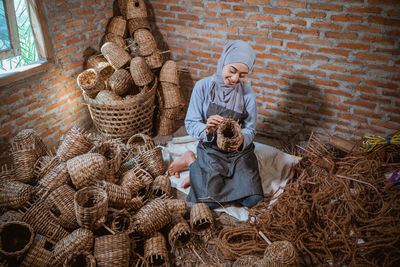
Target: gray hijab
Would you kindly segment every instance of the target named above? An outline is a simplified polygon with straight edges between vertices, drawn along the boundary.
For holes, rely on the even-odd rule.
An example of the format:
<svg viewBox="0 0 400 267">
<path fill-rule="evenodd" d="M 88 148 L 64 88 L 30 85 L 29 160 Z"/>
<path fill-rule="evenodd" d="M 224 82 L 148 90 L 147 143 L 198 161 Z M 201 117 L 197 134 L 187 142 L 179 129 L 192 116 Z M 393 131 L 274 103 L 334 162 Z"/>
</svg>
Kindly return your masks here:
<svg viewBox="0 0 400 267">
<path fill-rule="evenodd" d="M 242 113 L 244 109 L 243 95 L 244 93 L 244 82 L 238 83 L 230 87 L 226 86 L 222 76 L 222 70 L 225 65 L 233 63 L 242 63 L 248 66 L 249 72 L 252 70 L 255 60 L 255 54 L 251 46 L 247 43 L 241 40 L 234 40 L 226 44 L 219 60 L 218 59 L 217 72 L 213 75 L 212 86 L 209 94 L 211 102 L 237 112 Z"/>
</svg>

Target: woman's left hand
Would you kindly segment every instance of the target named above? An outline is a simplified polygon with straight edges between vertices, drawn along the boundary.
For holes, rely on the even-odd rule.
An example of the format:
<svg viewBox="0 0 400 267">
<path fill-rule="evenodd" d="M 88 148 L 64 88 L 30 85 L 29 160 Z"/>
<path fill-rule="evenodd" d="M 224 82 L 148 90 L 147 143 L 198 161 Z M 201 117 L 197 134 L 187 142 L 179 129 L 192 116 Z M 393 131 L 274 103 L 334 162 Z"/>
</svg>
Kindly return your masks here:
<svg viewBox="0 0 400 267">
<path fill-rule="evenodd" d="M 244 140 L 244 139 L 243 135 L 242 135 L 239 141 L 236 145 L 233 145 L 228 148 L 228 152 L 232 152 L 238 150 L 239 148 L 242 144 Z"/>
</svg>

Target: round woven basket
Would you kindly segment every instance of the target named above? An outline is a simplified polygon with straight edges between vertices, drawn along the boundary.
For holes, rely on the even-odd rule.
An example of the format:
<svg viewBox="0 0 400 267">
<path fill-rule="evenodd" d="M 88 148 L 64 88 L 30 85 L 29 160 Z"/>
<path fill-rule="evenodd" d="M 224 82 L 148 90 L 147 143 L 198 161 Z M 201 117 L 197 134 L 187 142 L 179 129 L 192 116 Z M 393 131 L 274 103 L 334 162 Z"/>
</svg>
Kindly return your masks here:
<svg viewBox="0 0 400 267">
<path fill-rule="evenodd" d="M 142 235 L 147 236 L 151 235 L 165 226 L 171 221 L 171 216 L 169 212 L 168 208 L 164 200 L 160 199 L 154 199 L 145 204 L 136 214 L 134 217 L 134 228 L 136 232 Z M 155 218 L 154 214 L 158 214 Z"/>
<path fill-rule="evenodd" d="M 115 105 L 117 105 L 122 102 L 122 97 L 121 97 L 113 92 L 114 91 L 106 90 L 101 90 L 97 95 L 94 102 L 98 103 L 99 104 L 107 104 L 111 103 Z"/>
<path fill-rule="evenodd" d="M 129 208 L 129 206 L 131 199 L 131 194 L 129 190 L 129 189 L 123 187 L 106 181 L 98 181 L 96 185 L 106 191 L 108 200 L 108 206 L 116 209 Z"/>
<path fill-rule="evenodd" d="M 68 255 L 63 264 L 63 267 L 96 267 L 96 262 L 94 257 L 90 252 L 84 251 L 78 251 L 72 253 Z"/>
<path fill-rule="evenodd" d="M 117 211 L 113 213 L 107 217 L 107 224 L 115 233 L 124 232 L 130 234 L 133 230 L 133 218 L 131 214 L 126 210 L 122 209 L 124 210 Z"/>
<path fill-rule="evenodd" d="M 144 256 L 147 261 L 152 266 L 169 266 L 168 253 L 165 237 L 159 232 L 155 232 L 154 234 L 145 241 L 144 250 Z"/>
<path fill-rule="evenodd" d="M 167 170 L 167 166 L 163 158 L 162 152 L 162 148 L 161 147 L 157 147 L 155 148 L 147 151 L 141 152 L 141 157 L 146 166 L 149 171 L 150 174 L 154 177 L 165 174 L 166 170 Z"/>
<path fill-rule="evenodd" d="M 104 35 L 102 42 L 104 44 L 108 42 L 110 42 L 114 43 L 119 47 L 125 50 L 127 50 L 127 45 L 123 37 L 120 36 L 116 34 L 112 33 L 108 33 Z"/>
<path fill-rule="evenodd" d="M 154 79 L 154 75 L 151 71 L 144 58 L 140 57 L 136 57 L 132 59 L 130 63 L 130 72 L 135 84 L 139 86 L 144 86 L 150 84 Z"/>
<path fill-rule="evenodd" d="M 131 37 L 134 37 L 134 34 L 136 30 L 141 29 L 146 29 L 150 31 L 151 29 L 151 27 L 147 17 L 140 17 L 136 18 L 133 18 L 128 20 L 128 30 Z"/>
<path fill-rule="evenodd" d="M 127 144 L 128 147 L 135 152 L 141 153 L 142 152 L 150 150 L 155 148 L 155 144 L 154 141 L 149 135 L 145 134 L 140 134 L 140 133 L 132 136 L 128 139 Z"/>
<path fill-rule="evenodd" d="M 214 227 L 214 222 L 212 214 L 210 208 L 204 203 L 196 203 L 191 207 L 190 216 L 190 224 L 193 231 L 195 233 L 198 235 L 202 235 L 206 233 L 208 234 L 210 230 Z"/>
<path fill-rule="evenodd" d="M 185 217 L 187 213 L 188 209 L 188 207 L 186 201 L 182 199 L 166 199 L 165 201 L 169 210 L 171 215 L 175 216 L 179 215 L 183 217 Z"/>
<path fill-rule="evenodd" d="M 36 162 L 34 168 L 34 176 L 38 179 L 40 180 L 41 179 L 60 163 L 59 158 L 58 156 L 51 157 L 49 156 L 42 156 L 44 157 L 40 157 Z"/>
<path fill-rule="evenodd" d="M 163 197 L 161 198 L 170 197 L 171 195 L 171 190 L 172 192 L 171 183 L 169 176 L 165 175 L 160 175 L 155 178 L 153 183 L 151 187 L 151 191 L 153 196 L 156 197 Z"/>
<path fill-rule="evenodd" d="M 74 197 L 75 191 L 70 186 L 65 184 L 59 187 L 49 194 L 44 201 L 45 206 L 51 211 L 56 218 L 59 224 L 63 227 L 69 229 L 77 229 L 78 225 L 75 214 L 74 203 Z"/>
<path fill-rule="evenodd" d="M 76 156 L 84 154 L 88 152 L 93 146 L 93 144 L 89 137 L 84 130 L 82 130 L 74 126 L 65 136 L 63 140 L 56 151 L 60 161 L 64 162 L 75 157 Z"/>
<path fill-rule="evenodd" d="M 119 69 L 129 64 L 131 58 L 130 54 L 117 44 L 113 42 L 107 42 L 103 44 L 101 48 L 101 52 L 114 69 Z"/>
<path fill-rule="evenodd" d="M 89 97 L 94 98 L 98 93 L 100 91 L 105 89 L 105 85 L 104 81 L 99 77 L 101 76 L 97 73 L 96 69 L 87 69 L 78 75 L 77 79 L 77 83 L 81 90 L 85 92 Z"/>
<path fill-rule="evenodd" d="M 114 71 L 114 70 L 111 65 L 102 54 L 98 54 L 96 55 L 90 56 L 87 61 L 87 68 L 91 68 L 96 70 L 99 76 L 103 81 L 107 81 Z"/>
<path fill-rule="evenodd" d="M 156 128 L 156 132 L 158 135 L 165 136 L 172 134 L 175 130 L 176 126 L 175 120 L 171 119 L 168 117 L 159 115 L 157 118 L 155 128 Z"/>
<path fill-rule="evenodd" d="M 63 162 L 61 162 L 46 174 L 43 178 L 39 180 L 36 187 L 39 189 L 43 189 L 43 188 L 51 192 L 62 185 L 67 184 L 70 180 L 70 176 L 67 168 L 67 164 Z"/>
<path fill-rule="evenodd" d="M 172 60 L 167 60 L 163 65 L 160 71 L 159 78 L 160 82 L 168 82 L 177 85 L 179 85 L 179 81 L 178 66 L 176 62 Z"/>
<path fill-rule="evenodd" d="M 161 93 L 161 98 L 162 108 L 173 108 L 185 106 L 185 101 L 179 87 L 175 84 L 168 82 L 161 82 L 161 90 L 160 95 Z"/>
<path fill-rule="evenodd" d="M 20 265 L 20 266 L 25 267 L 45 267 L 49 266 L 49 259 L 51 259 L 52 255 L 51 251 L 47 248 L 44 247 L 49 243 L 45 237 L 39 234 L 36 234 L 32 244 L 25 255 L 23 260 Z"/>
<path fill-rule="evenodd" d="M 14 175 L 13 179 L 24 183 L 29 183 L 33 182 L 35 178 L 34 175 L 34 167 L 38 157 L 35 150 L 33 146 L 31 147 L 25 147 L 22 145 L 12 143 L 11 155 L 13 162 L 15 175 Z"/>
<path fill-rule="evenodd" d="M 140 93 L 129 99 L 122 100 L 118 104 L 110 103 L 104 104 L 98 103 L 89 98 L 84 93 L 84 99 L 88 105 L 90 114 L 93 120 L 95 126 L 99 132 L 105 136 L 117 139 L 126 140 L 136 133 L 141 133 L 150 134 L 153 127 L 153 118 L 155 94 L 157 86 L 157 81 L 150 87 L 144 87 Z"/>
<path fill-rule="evenodd" d="M 128 92 L 134 85 L 134 82 L 132 76 L 129 71 L 128 71 L 124 69 L 119 69 L 114 72 L 109 79 L 108 82 L 110 89 L 116 94 L 120 96 L 122 96 Z"/>
<path fill-rule="evenodd" d="M 245 255 L 240 257 L 233 263 L 232 267 L 246 267 L 261 266 L 265 266 L 263 265 L 255 265 L 258 261 L 259 263 L 260 258 L 256 256 L 250 255 Z"/>
<path fill-rule="evenodd" d="M 124 6 L 126 11 L 126 17 L 128 20 L 134 18 L 143 17 L 147 17 L 147 9 L 145 4 L 143 0 L 125 0 L 125 2 L 126 2 Z"/>
<path fill-rule="evenodd" d="M 15 222 L 8 222 L 0 226 L 0 254 L 1 254 L 7 257 L 16 257 L 20 256 L 26 252 L 32 244 L 35 234 L 33 228 L 28 224 L 23 222 L 19 222 L 13 221 Z"/>
<path fill-rule="evenodd" d="M 191 239 L 191 233 L 190 228 L 188 224 L 184 218 L 180 215 L 174 215 L 173 218 L 173 222 L 168 232 L 168 241 L 170 245 L 173 249 L 176 248 L 182 248 L 186 246 L 189 242 Z"/>
<path fill-rule="evenodd" d="M 28 147 L 33 147 L 39 157 L 42 156 L 49 154 L 49 152 L 47 147 L 44 143 L 40 136 L 39 136 L 35 130 L 31 129 L 24 129 L 20 131 L 19 131 L 17 135 L 13 138 L 12 143 L 13 143 L 19 146 Z"/>
<path fill-rule="evenodd" d="M 137 29 L 134 34 L 134 40 L 137 45 L 137 50 L 140 56 L 149 56 L 154 53 L 157 49 L 157 45 L 153 35 L 152 34 L 149 30 L 145 29 L 141 28 L 143 29 Z"/>
<path fill-rule="evenodd" d="M 112 18 L 107 28 L 108 32 L 113 33 L 119 36 L 123 37 L 125 34 L 127 21 L 121 16 L 116 16 Z"/>
<path fill-rule="evenodd" d="M 224 119 L 224 121 L 218 126 L 217 131 L 217 145 L 220 150 L 227 151 L 233 145 L 237 145 L 240 140 L 242 136 L 242 133 L 241 128 L 238 122 L 233 119 L 228 118 L 230 119 Z"/>
<path fill-rule="evenodd" d="M 287 241 L 275 241 L 265 249 L 264 255 L 263 259 L 271 262 L 280 263 L 280 264 L 289 266 L 296 265 L 298 262 L 298 256 L 295 248 L 291 242 Z"/>
<path fill-rule="evenodd" d="M 121 147 L 116 143 L 112 141 L 102 141 L 96 145 L 95 146 L 91 151 L 91 152 L 100 154 L 101 155 L 105 157 L 106 161 L 106 166 L 105 170 L 106 174 L 106 178 L 104 178 L 108 181 L 114 182 L 116 181 L 112 181 L 111 177 L 113 177 L 115 173 L 119 170 L 121 165 L 122 159 Z"/>
<path fill-rule="evenodd" d="M 34 193 L 34 189 L 31 185 L 22 183 L 17 181 L 12 181 L 4 181 L 0 183 L 0 207 L 19 208 L 23 207 L 23 205 L 31 199 Z"/>
<path fill-rule="evenodd" d="M 128 267 L 130 260 L 130 239 L 128 233 L 118 233 L 114 235 L 107 235 L 101 236 L 96 238 L 94 244 L 94 254 L 98 267 L 118 266 L 123 267 Z"/>
<path fill-rule="evenodd" d="M 121 186 L 128 189 L 133 197 L 138 196 L 146 196 L 148 189 L 148 187 L 140 177 L 137 177 L 137 174 L 140 173 L 140 168 L 136 167 L 126 172 L 123 176 L 121 180 Z"/>
<path fill-rule="evenodd" d="M 94 238 L 94 234 L 88 229 L 78 228 L 70 234 L 61 240 L 56 243 L 53 250 L 53 266 L 57 266 L 63 264 L 63 263 L 69 255 L 75 252 L 82 251 L 88 251 L 92 249 L 93 245 Z"/>
<path fill-rule="evenodd" d="M 163 63 L 163 59 L 162 55 L 158 49 L 154 51 L 152 51 L 154 52 L 150 55 L 144 57 L 147 64 L 152 70 L 157 69 L 161 67 L 162 67 Z"/>
</svg>

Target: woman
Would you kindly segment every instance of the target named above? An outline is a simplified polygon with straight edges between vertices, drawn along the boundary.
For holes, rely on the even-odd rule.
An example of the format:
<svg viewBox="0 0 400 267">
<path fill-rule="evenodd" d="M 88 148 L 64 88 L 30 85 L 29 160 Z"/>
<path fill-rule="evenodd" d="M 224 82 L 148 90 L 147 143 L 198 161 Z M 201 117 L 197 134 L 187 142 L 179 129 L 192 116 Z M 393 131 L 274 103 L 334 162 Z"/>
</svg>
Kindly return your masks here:
<svg viewBox="0 0 400 267">
<path fill-rule="evenodd" d="M 189 202 L 204 202 L 211 208 L 215 208 L 224 203 L 237 202 L 247 207 L 252 207 L 263 199 L 263 194 L 258 169 L 257 159 L 254 153 L 254 146 L 253 141 L 256 131 L 257 108 L 255 95 L 251 88 L 244 81 L 246 75 L 252 70 L 256 56 L 250 45 L 243 41 L 238 40 L 227 43 L 217 64 L 217 71 L 213 76 L 202 79 L 197 82 L 193 90 L 185 120 L 186 131 L 193 137 L 200 140 L 197 149 L 197 160 L 191 151 L 186 152 L 169 166 L 168 173 L 179 178 L 179 172 L 188 167 L 190 171 L 190 178 L 182 183 L 181 187 L 191 186 L 188 198 Z M 218 126 L 226 118 L 234 118 L 240 122 L 243 136 L 239 143 L 229 148 L 227 152 L 219 150 L 216 144 L 216 131 Z"/>
</svg>

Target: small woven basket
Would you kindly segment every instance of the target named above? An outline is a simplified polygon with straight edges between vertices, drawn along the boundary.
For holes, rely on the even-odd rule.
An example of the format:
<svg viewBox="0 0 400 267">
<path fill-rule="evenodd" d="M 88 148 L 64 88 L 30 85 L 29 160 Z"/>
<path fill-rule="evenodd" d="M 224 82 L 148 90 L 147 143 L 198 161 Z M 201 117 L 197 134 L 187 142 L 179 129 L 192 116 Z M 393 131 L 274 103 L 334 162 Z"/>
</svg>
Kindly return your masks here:
<svg viewBox="0 0 400 267">
<path fill-rule="evenodd" d="M 78 225 L 75 214 L 74 203 L 74 196 L 75 192 L 70 186 L 65 184 L 59 187 L 49 194 L 47 198 L 44 201 L 45 206 L 51 211 L 56 218 L 59 224 L 63 227 L 69 229 L 77 229 Z"/>
<path fill-rule="evenodd" d="M 93 245 L 94 238 L 94 234 L 88 229 L 78 228 L 70 234 L 61 240 L 56 243 L 53 250 L 53 266 L 58 266 L 62 264 L 70 254 L 80 251 L 88 251 L 92 249 Z"/>
<path fill-rule="evenodd" d="M 140 56 L 149 56 L 154 53 L 157 49 L 157 45 L 153 35 L 152 34 L 149 30 L 145 29 L 142 28 L 135 31 L 134 36 L 134 40 L 137 45 L 137 50 Z"/>
<path fill-rule="evenodd" d="M 25 129 L 20 131 L 19 131 L 17 135 L 13 138 L 12 142 L 20 146 L 27 147 L 33 147 L 39 157 L 42 156 L 49 154 L 49 151 L 47 147 L 41 138 L 34 129 Z"/>
<path fill-rule="evenodd" d="M 106 181 L 98 181 L 96 185 L 106 191 L 108 200 L 108 206 L 114 208 L 118 209 L 129 208 L 129 206 L 131 199 L 131 194 L 129 190 L 129 189 L 123 187 Z"/>
<path fill-rule="evenodd" d="M 145 196 L 147 195 L 148 187 L 141 178 L 137 175 L 142 173 L 140 168 L 136 167 L 135 167 L 124 174 L 121 180 L 121 186 L 128 189 L 133 197 L 138 196 Z"/>
<path fill-rule="evenodd" d="M 78 224 L 83 228 L 92 229 L 96 229 L 104 224 L 108 209 L 108 199 L 107 194 L 105 190 L 95 186 L 90 186 L 79 190 L 75 193 L 74 198 L 74 204 L 75 214 Z"/>
<path fill-rule="evenodd" d="M 90 252 L 84 251 L 78 251 L 72 253 L 68 255 L 63 264 L 63 267 L 96 267 L 96 262 L 94 257 Z"/>
<path fill-rule="evenodd" d="M 98 104 L 107 104 L 111 103 L 115 105 L 117 105 L 122 102 L 122 97 L 121 97 L 113 92 L 114 91 L 106 90 L 101 90 L 97 95 L 94 101 L 92 101 Z"/>
<path fill-rule="evenodd" d="M 145 4 L 143 0 L 124 0 L 125 4 L 123 7 L 126 11 L 126 17 L 128 20 L 133 18 L 146 17 L 147 17 L 147 9 Z"/>
<path fill-rule="evenodd" d="M 102 141 L 96 145 L 95 146 L 91 151 L 91 152 L 100 154 L 100 155 L 104 156 L 106 160 L 106 164 L 105 171 L 107 176 L 114 176 L 114 175 L 120 168 L 122 160 L 121 155 L 122 157 L 121 148 L 117 143 L 116 143 L 112 141 Z M 106 180 L 109 181 L 109 178 L 108 180 L 106 176 Z"/>
<path fill-rule="evenodd" d="M 240 257 L 233 263 L 232 267 L 246 267 L 261 266 L 265 266 L 263 265 L 256 265 L 256 263 L 258 263 L 260 259 L 259 257 L 251 255 L 245 255 Z"/>
<path fill-rule="evenodd" d="M 57 156 L 52 157 L 48 156 L 42 156 L 44 157 L 40 157 L 36 162 L 34 168 L 34 176 L 40 180 L 41 179 L 46 175 L 54 168 L 58 165 L 60 164 L 59 157 Z"/>
<path fill-rule="evenodd" d="M 104 44 L 108 42 L 110 42 L 114 43 L 119 47 L 125 50 L 127 50 L 127 45 L 123 37 L 120 36 L 116 34 L 112 33 L 108 33 L 104 35 L 102 42 Z"/>
<path fill-rule="evenodd" d="M 146 29 L 150 31 L 151 29 L 151 27 L 147 17 L 139 17 L 137 18 L 133 18 L 128 20 L 128 30 L 131 37 L 134 37 L 134 33 L 139 29 Z"/>
<path fill-rule="evenodd" d="M 150 84 L 154 79 L 154 75 L 143 57 L 133 57 L 130 63 L 130 72 L 135 84 L 139 86 L 144 86 Z"/>
<path fill-rule="evenodd" d="M 38 157 L 34 148 L 34 146 L 29 147 L 20 144 L 16 144 L 12 143 L 11 156 L 13 160 L 14 170 L 15 174 L 13 179 L 25 183 L 29 183 L 33 182 L 35 178 L 34 175 L 34 167 Z"/>
<path fill-rule="evenodd" d="M 204 203 L 196 203 L 191 207 L 190 216 L 190 224 L 192 229 L 195 234 L 200 236 L 204 235 L 208 235 L 213 228 L 214 226 L 214 222 L 212 214 L 210 208 Z"/>
<path fill-rule="evenodd" d="M 150 68 L 150 69 L 154 70 L 162 67 L 163 63 L 163 58 L 161 53 L 157 48 L 153 53 L 147 56 L 144 56 L 145 60 L 147 64 Z"/>
<path fill-rule="evenodd" d="M 149 171 L 150 174 L 154 177 L 165 174 L 166 170 L 167 170 L 167 166 L 163 158 L 162 152 L 162 148 L 161 147 L 157 147 L 151 150 L 145 151 L 141 153 L 141 157 L 146 166 Z"/>
<path fill-rule="evenodd" d="M 33 228 L 28 224 L 23 222 L 19 222 L 13 221 L 15 222 L 8 222 L 0 226 L 0 254 L 1 254 L 7 257 L 13 257 L 17 258 L 22 255 L 28 250 L 32 243 L 35 235 Z"/>
<path fill-rule="evenodd" d="M 140 134 L 136 134 L 130 137 L 127 142 L 127 145 L 132 151 L 140 153 L 142 152 L 151 150 L 155 148 L 155 144 L 153 139 L 148 135 L 139 133 Z"/>
<path fill-rule="evenodd" d="M 46 267 L 50 265 L 49 260 L 52 256 L 52 252 L 47 248 L 46 247 L 47 244 L 50 244 L 45 237 L 40 235 L 41 234 L 36 234 L 32 244 L 25 255 L 23 260 L 20 265 L 20 266 L 25 267 Z"/>
<path fill-rule="evenodd" d="M 157 117 L 156 124 L 155 126 L 157 135 L 166 136 L 171 134 L 175 131 L 176 125 L 175 120 L 169 118 L 165 116 L 158 115 Z"/>
<path fill-rule="evenodd" d="M 185 217 L 187 213 L 188 209 L 188 207 L 186 201 L 182 199 L 166 199 L 165 201 L 169 210 L 171 215 L 175 216 L 179 215 L 183 217 Z"/>
<path fill-rule="evenodd" d="M 176 62 L 172 60 L 167 60 L 163 65 L 160 71 L 159 78 L 160 82 L 168 82 L 177 85 L 179 85 L 179 79 L 178 66 Z"/>
<path fill-rule="evenodd" d="M 119 69 L 114 72 L 109 79 L 108 82 L 110 89 L 116 94 L 120 96 L 124 95 L 134 86 L 134 82 L 132 76 L 129 71 L 128 71 L 124 69 Z"/>
<path fill-rule="evenodd" d="M 110 229 L 114 231 L 115 233 L 124 232 L 130 234 L 133 230 L 133 218 L 131 214 L 126 210 L 122 209 L 124 210 L 117 211 L 107 217 L 107 225 L 109 225 Z"/>
<path fill-rule="evenodd" d="M 178 85 L 168 82 L 161 82 L 161 90 L 160 95 L 161 93 L 161 98 L 162 108 L 173 108 L 185 106 L 185 101 Z"/>
<path fill-rule="evenodd" d="M 144 256 L 147 261 L 152 266 L 169 266 L 168 253 L 165 237 L 159 232 L 155 232 L 154 234 L 145 241 L 144 250 Z"/>
<path fill-rule="evenodd" d="M 91 68 L 96 70 L 99 76 L 103 81 L 107 81 L 114 71 L 114 70 L 111 65 L 102 54 L 98 54 L 92 56 L 88 58 L 87 63 L 87 68 Z"/>
<path fill-rule="evenodd" d="M 77 83 L 81 90 L 86 93 L 89 97 L 93 98 L 97 95 L 99 91 L 104 90 L 106 87 L 104 81 L 99 77 L 101 76 L 97 73 L 96 69 L 86 69 L 78 75 L 77 79 Z"/>
<path fill-rule="evenodd" d="M 178 248 L 182 248 L 186 246 L 187 246 L 191 239 L 191 233 L 190 228 L 188 224 L 184 218 L 180 215 L 174 215 L 173 218 L 173 222 L 168 232 L 168 241 L 170 245 L 173 249 Z"/>
<path fill-rule="evenodd" d="M 107 42 L 103 44 L 101 48 L 101 52 L 114 69 L 119 69 L 129 64 L 131 58 L 130 54 L 117 44 L 113 42 Z"/>
<path fill-rule="evenodd" d="M 237 145 L 240 140 L 242 136 L 242 131 L 240 126 L 238 122 L 233 119 L 228 118 L 230 119 L 224 119 L 224 121 L 218 126 L 217 131 L 217 145 L 220 150 L 226 151 L 233 145 Z"/>
<path fill-rule="evenodd" d="M 104 175 L 104 171 L 106 170 L 107 162 L 105 157 L 97 153 L 87 153 L 82 155 L 81 155 L 67 161 L 67 166 L 72 182 L 76 189 L 80 189 L 86 186 L 93 185 L 97 179 L 101 180 Z"/>
<path fill-rule="evenodd" d="M 171 195 L 171 190 L 172 192 L 171 183 L 169 176 L 165 175 L 160 175 L 155 178 L 153 183 L 151 187 L 151 191 L 153 196 L 156 197 L 163 197 L 161 198 L 170 197 Z"/>
<path fill-rule="evenodd" d="M 0 183 L 0 207 L 19 208 L 23 207 L 23 205 L 31 199 L 34 193 L 34 189 L 31 185 L 22 183 L 17 181 L 4 181 Z"/>
<path fill-rule="evenodd" d="M 151 235 L 165 226 L 170 223 L 171 219 L 171 215 L 170 214 L 167 206 L 164 200 L 160 199 L 154 199 L 147 203 L 138 211 L 134 217 L 134 230 L 138 233 L 144 236 L 149 236 Z M 156 218 L 153 214 L 157 214 Z"/>
<path fill-rule="evenodd" d="M 298 263 L 298 256 L 295 248 L 291 242 L 287 241 L 275 241 L 265 249 L 264 255 L 263 259 L 272 262 L 279 263 L 283 265 L 288 266 L 297 265 Z"/>
<path fill-rule="evenodd" d="M 70 176 L 67 168 L 67 164 L 65 162 L 61 162 L 47 173 L 43 178 L 39 180 L 36 186 L 37 189 L 43 189 L 43 188 L 49 191 L 53 191 L 54 190 L 62 185 L 69 183 L 70 179 Z"/>
<path fill-rule="evenodd" d="M 126 233 L 118 233 L 114 235 L 106 235 L 95 238 L 94 249 L 94 256 L 96 260 L 98 267 L 109 267 L 113 266 L 128 267 L 130 260 L 130 248 L 131 248 L 129 235 Z"/>
<path fill-rule="evenodd" d="M 65 136 L 63 140 L 57 150 L 57 154 L 60 161 L 64 162 L 77 156 L 87 153 L 93 146 L 93 144 L 88 136 L 85 131 L 80 129 L 74 126 Z"/>
<path fill-rule="evenodd" d="M 125 34 L 127 22 L 122 16 L 116 16 L 112 18 L 109 24 L 107 29 L 109 33 L 113 33 L 119 36 L 123 37 Z"/>
</svg>

